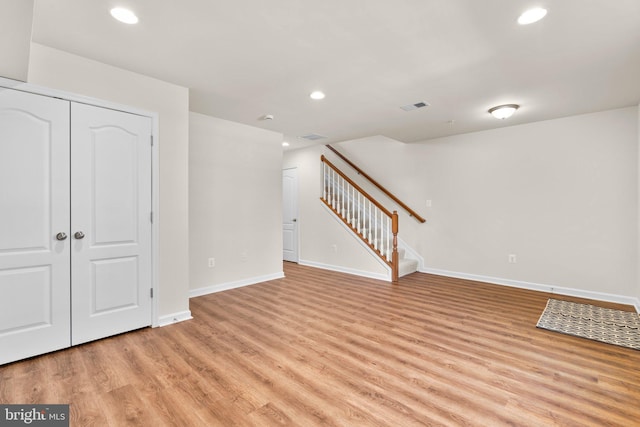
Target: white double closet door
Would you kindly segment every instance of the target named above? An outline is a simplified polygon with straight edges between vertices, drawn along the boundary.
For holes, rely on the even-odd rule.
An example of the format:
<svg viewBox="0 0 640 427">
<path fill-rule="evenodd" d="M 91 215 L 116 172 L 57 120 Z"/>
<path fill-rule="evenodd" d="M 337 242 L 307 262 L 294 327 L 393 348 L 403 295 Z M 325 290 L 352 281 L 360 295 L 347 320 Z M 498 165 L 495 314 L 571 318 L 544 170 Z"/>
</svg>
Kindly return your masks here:
<svg viewBox="0 0 640 427">
<path fill-rule="evenodd" d="M 151 118 L 9 89 L 0 88 L 0 364 L 6 363 L 150 325 L 151 315 Z"/>
</svg>

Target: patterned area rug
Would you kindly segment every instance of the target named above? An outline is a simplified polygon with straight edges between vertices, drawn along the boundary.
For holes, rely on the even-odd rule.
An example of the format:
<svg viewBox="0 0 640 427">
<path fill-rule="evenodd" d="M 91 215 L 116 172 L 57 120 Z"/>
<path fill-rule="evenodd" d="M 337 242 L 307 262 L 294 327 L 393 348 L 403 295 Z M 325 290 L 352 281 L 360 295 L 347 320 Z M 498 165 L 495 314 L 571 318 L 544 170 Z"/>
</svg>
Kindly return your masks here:
<svg viewBox="0 0 640 427">
<path fill-rule="evenodd" d="M 640 350 L 640 316 L 636 313 L 604 308 L 591 305 L 558 300 L 550 299 L 536 326 L 540 328 L 575 336 L 586 338 L 602 342 L 630 348 Z"/>
</svg>

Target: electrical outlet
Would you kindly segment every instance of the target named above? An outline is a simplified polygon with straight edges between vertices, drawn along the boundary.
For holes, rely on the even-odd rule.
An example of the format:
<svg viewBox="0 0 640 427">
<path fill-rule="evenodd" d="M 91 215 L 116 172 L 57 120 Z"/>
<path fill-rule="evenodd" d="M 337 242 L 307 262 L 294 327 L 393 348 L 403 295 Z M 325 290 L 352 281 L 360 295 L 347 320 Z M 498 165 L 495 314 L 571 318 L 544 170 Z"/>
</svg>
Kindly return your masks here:
<svg viewBox="0 0 640 427">
<path fill-rule="evenodd" d="M 215 258 L 208 258 L 208 267 L 211 268 L 215 267 Z"/>
<path fill-rule="evenodd" d="M 508 262 L 513 264 L 517 263 L 517 258 L 516 254 L 509 254 L 508 257 Z"/>
<path fill-rule="evenodd" d="M 338 249 L 337 244 L 333 244 L 332 246 L 331 244 L 331 248 L 332 252 L 337 253 L 338 251 Z"/>
<path fill-rule="evenodd" d="M 426 200 L 426 207 L 428 208 L 432 207 L 432 200 Z"/>
</svg>

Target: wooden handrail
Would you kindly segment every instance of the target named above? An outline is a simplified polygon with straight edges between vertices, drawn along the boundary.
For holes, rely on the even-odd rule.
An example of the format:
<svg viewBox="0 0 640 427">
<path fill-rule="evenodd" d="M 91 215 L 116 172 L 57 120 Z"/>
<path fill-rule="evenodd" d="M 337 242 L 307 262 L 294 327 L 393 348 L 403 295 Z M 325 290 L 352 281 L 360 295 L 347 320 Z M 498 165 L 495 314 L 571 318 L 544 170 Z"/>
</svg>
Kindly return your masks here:
<svg viewBox="0 0 640 427">
<path fill-rule="evenodd" d="M 423 218 L 404 203 L 401 201 L 394 195 L 352 162 L 330 145 L 326 145 L 326 147 L 336 154 L 340 158 L 344 161 L 350 166 L 355 169 L 357 173 L 361 175 L 369 181 L 386 195 L 394 201 L 409 213 L 409 215 L 413 217 L 417 220 L 422 223 L 426 222 L 426 219 Z"/>
<path fill-rule="evenodd" d="M 387 216 L 392 217 L 392 213 L 384 207 L 381 203 L 376 200 L 357 184 L 347 176 L 323 155 L 321 155 L 321 161 L 328 165 L 345 180 L 368 199 L 379 209 L 387 215 Z"/>
</svg>

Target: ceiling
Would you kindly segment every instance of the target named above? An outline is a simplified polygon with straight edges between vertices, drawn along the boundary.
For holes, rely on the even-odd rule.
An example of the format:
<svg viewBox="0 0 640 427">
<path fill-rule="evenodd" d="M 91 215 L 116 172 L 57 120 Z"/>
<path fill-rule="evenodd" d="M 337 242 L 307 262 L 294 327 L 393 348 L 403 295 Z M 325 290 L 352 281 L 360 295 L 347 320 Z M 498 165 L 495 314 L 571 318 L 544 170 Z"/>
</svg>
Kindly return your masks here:
<svg viewBox="0 0 640 427">
<path fill-rule="evenodd" d="M 635 105 L 640 102 L 640 0 L 320 0 L 232 0 L 35 0 L 32 41 L 190 88 L 190 110 L 282 133 L 294 148 L 306 144 L 298 137 L 312 133 L 327 136 L 317 144 L 381 135 L 407 142 Z M 526 27 L 515 22 L 521 12 L 533 6 L 543 6 L 549 11 L 544 20 Z M 108 11 L 115 6 L 130 7 L 140 18 L 138 25 L 126 25 L 113 20 Z M 487 114 L 489 107 L 511 102 L 522 106 L 511 119 L 499 121 Z M 407 112 L 399 107 L 423 101 L 431 106 Z M 327 98 L 317 102 L 308 97 L 313 90 L 324 90 Z M 266 113 L 274 116 L 274 120 L 260 120 Z"/>
</svg>

